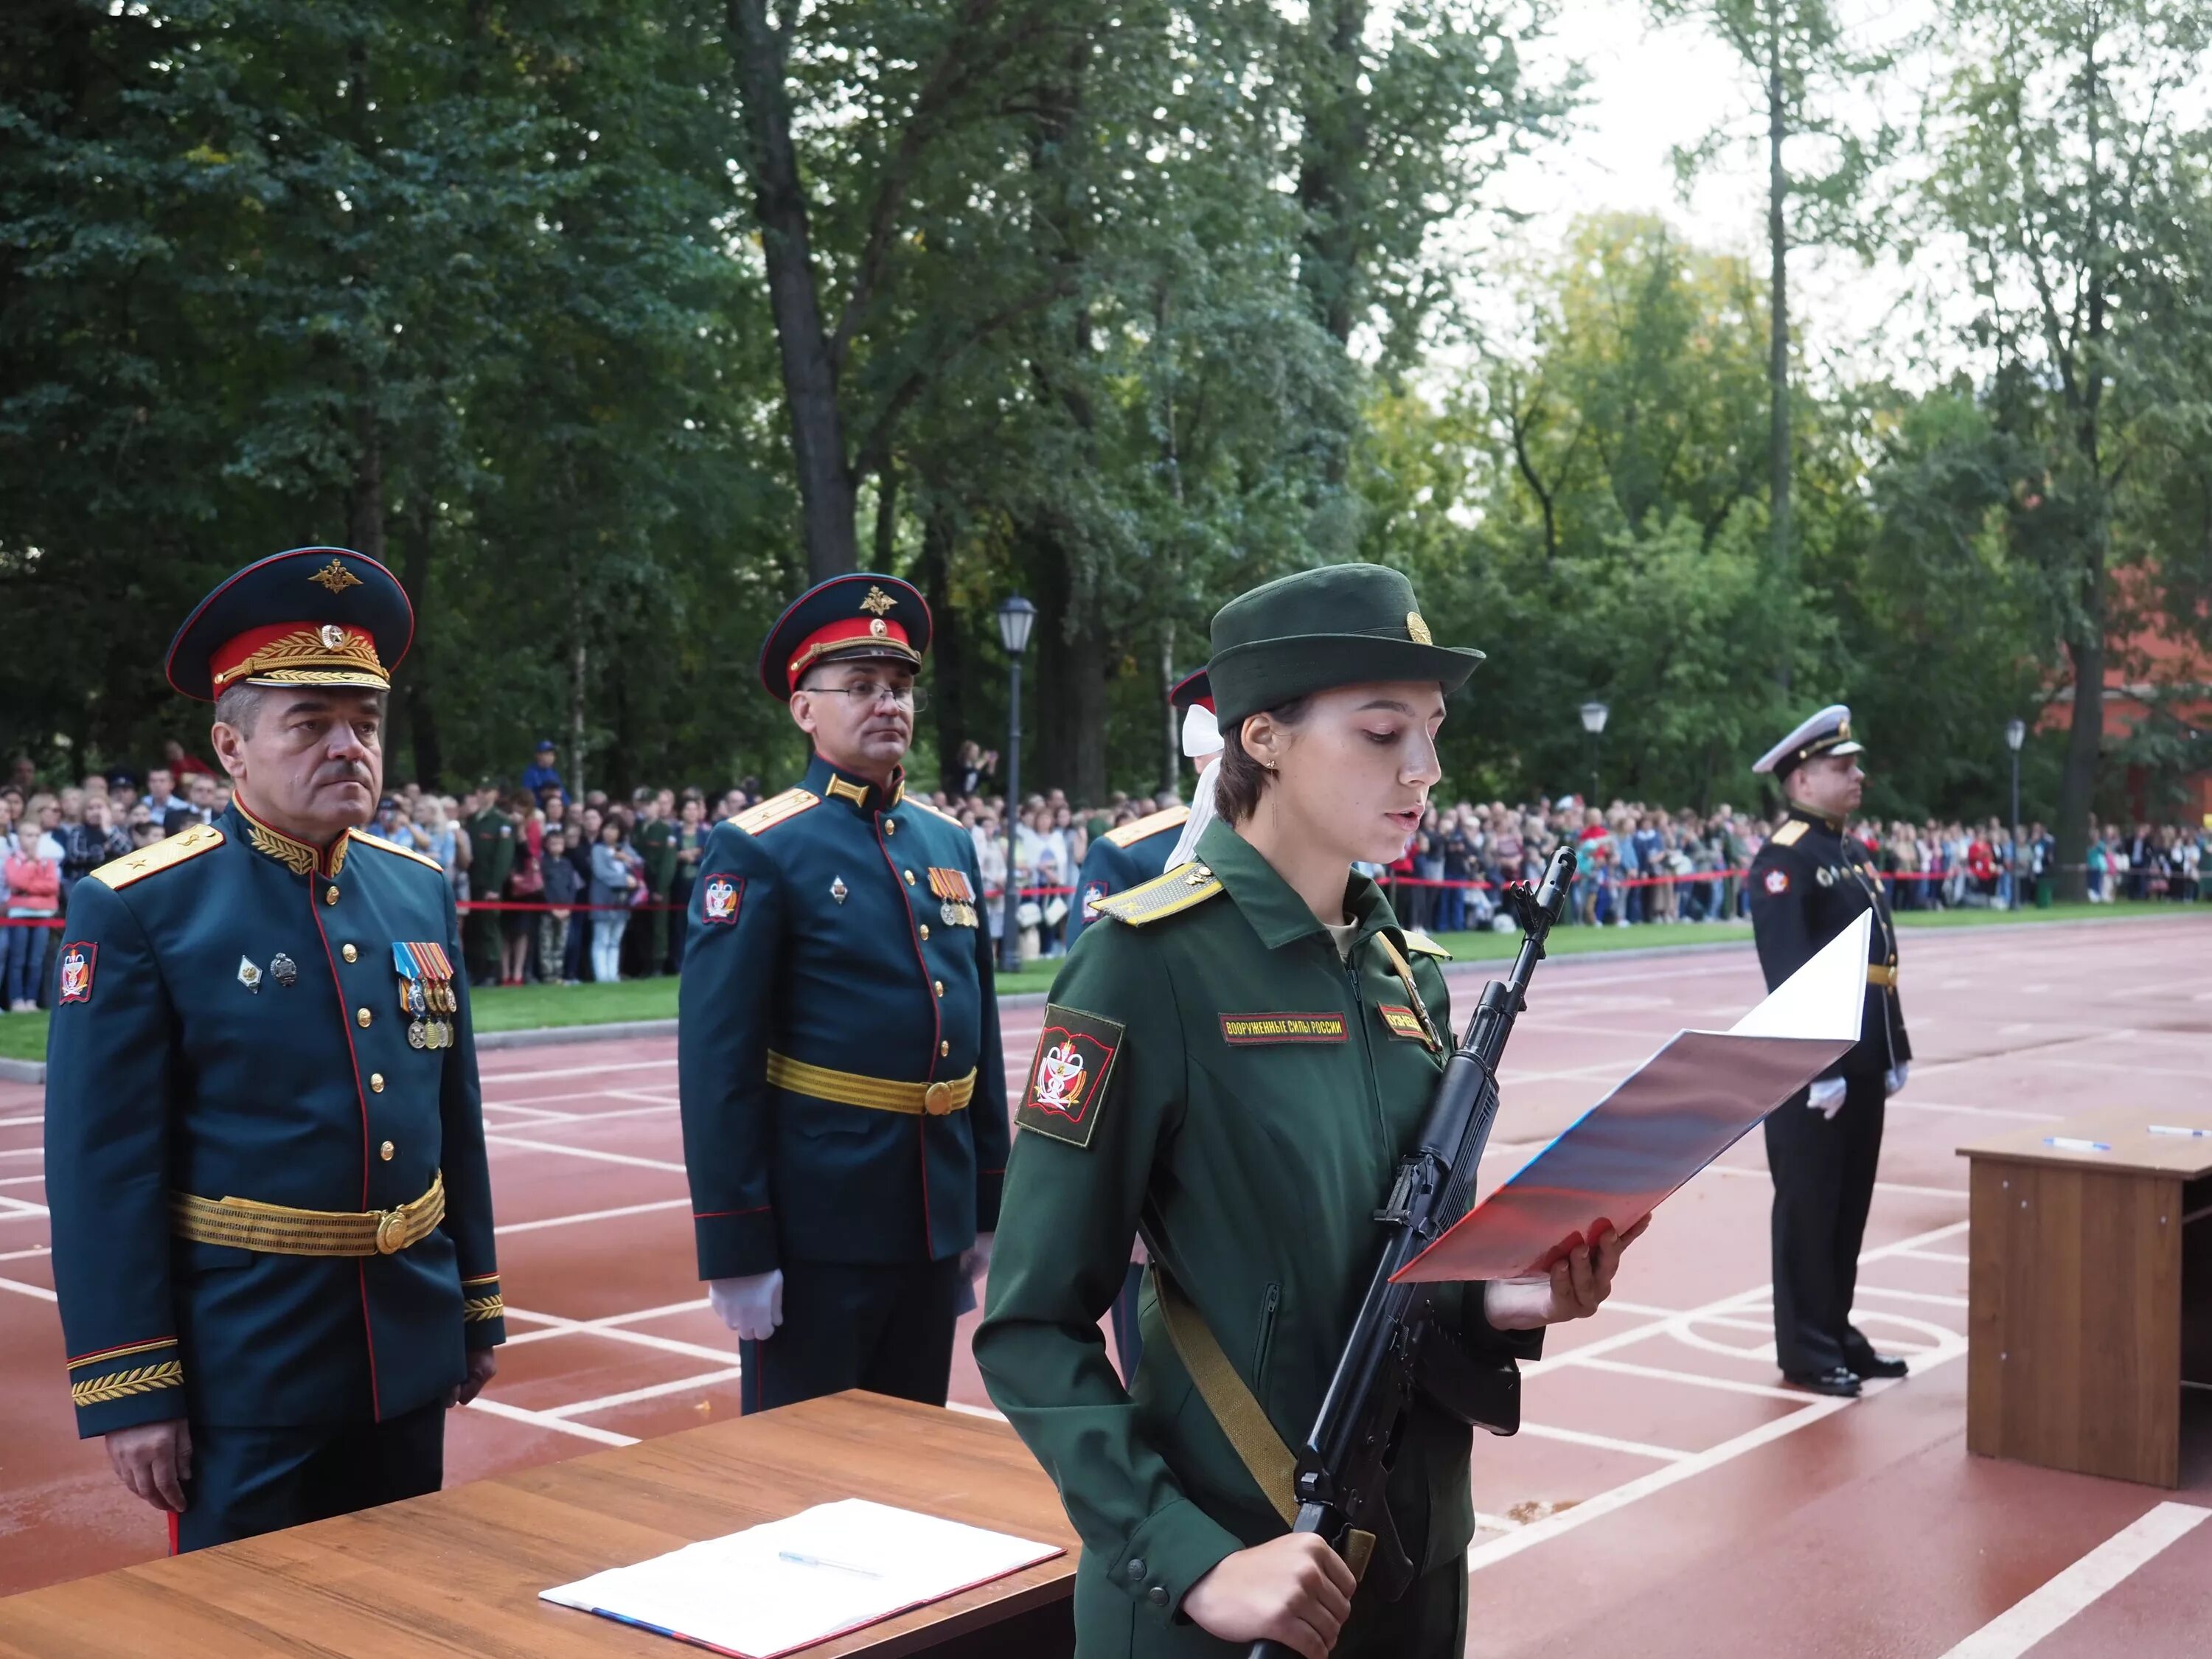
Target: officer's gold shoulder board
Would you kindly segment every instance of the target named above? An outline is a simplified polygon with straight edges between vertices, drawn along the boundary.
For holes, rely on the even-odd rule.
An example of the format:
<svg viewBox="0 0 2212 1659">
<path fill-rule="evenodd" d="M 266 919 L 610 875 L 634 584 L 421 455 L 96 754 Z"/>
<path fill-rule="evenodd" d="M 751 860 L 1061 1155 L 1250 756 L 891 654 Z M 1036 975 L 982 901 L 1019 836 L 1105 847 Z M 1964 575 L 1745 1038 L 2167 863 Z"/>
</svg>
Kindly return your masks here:
<svg viewBox="0 0 2212 1659">
<path fill-rule="evenodd" d="M 1179 830 L 1189 818 L 1190 808 L 1179 805 L 1146 816 L 1109 831 L 1103 838 L 1123 848 L 1170 830 Z"/>
<path fill-rule="evenodd" d="M 1418 929 L 1407 929 L 1404 933 L 1407 950 L 1415 954 L 1425 955 L 1447 961 L 1453 960 L 1452 953 L 1428 934 Z"/>
<path fill-rule="evenodd" d="M 1113 1067 L 1125 1040 L 1125 1028 L 1118 1022 L 1083 1010 L 1052 1004 L 1044 1010 L 1043 1025 L 1015 1116 L 1017 1127 L 1082 1148 L 1088 1148 L 1095 1133 Z"/>
<path fill-rule="evenodd" d="M 821 798 L 801 787 L 794 787 L 757 804 L 730 820 L 738 828 L 751 835 L 756 835 L 799 815 L 819 805 Z"/>
<path fill-rule="evenodd" d="M 957 828 L 962 828 L 957 818 L 927 801 L 910 796 L 903 799 L 900 804 L 902 808 L 914 808 L 931 815 Z"/>
<path fill-rule="evenodd" d="M 1158 878 L 1121 892 L 1097 900 L 1093 907 L 1097 915 L 1109 916 L 1129 926 L 1144 926 L 1193 908 L 1224 890 L 1222 884 L 1205 864 L 1194 862 L 1176 867 Z"/>
<path fill-rule="evenodd" d="M 97 867 L 89 872 L 91 878 L 112 890 L 118 890 L 212 850 L 225 841 L 224 832 L 210 824 L 195 824 L 171 836 Z"/>
<path fill-rule="evenodd" d="M 349 839 L 412 860 L 443 875 L 443 866 L 435 860 L 414 849 L 405 848 L 380 836 L 356 829 L 351 832 Z"/>
<path fill-rule="evenodd" d="M 1802 819 L 1792 819 L 1781 827 L 1769 838 L 1771 844 L 1785 848 L 1794 846 L 1808 832 L 1808 826 Z"/>
</svg>

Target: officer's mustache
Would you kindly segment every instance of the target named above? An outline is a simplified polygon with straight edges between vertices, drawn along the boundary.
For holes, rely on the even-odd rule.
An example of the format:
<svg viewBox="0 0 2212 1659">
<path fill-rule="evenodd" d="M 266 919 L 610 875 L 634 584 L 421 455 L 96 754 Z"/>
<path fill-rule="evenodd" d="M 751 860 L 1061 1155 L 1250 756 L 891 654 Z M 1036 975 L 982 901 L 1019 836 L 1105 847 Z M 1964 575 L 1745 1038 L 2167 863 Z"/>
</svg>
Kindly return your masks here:
<svg viewBox="0 0 2212 1659">
<path fill-rule="evenodd" d="M 368 769 L 362 763 L 343 761 L 331 763 L 318 769 L 313 781 L 318 786 L 348 781 L 359 783 L 365 787 L 373 787 L 374 781 Z"/>
</svg>

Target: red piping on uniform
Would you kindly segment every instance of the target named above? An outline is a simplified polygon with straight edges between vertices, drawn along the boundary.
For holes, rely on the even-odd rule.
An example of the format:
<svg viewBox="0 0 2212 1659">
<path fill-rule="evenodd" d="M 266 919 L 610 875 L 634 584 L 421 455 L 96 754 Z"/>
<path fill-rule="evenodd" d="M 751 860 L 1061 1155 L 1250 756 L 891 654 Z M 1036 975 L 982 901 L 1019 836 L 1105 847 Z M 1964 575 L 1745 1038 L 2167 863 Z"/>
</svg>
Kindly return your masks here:
<svg viewBox="0 0 2212 1659">
<path fill-rule="evenodd" d="M 935 994 L 933 980 L 923 951 L 909 902 L 906 900 L 911 939 L 926 988 L 932 992 L 933 1033 L 926 1071 L 926 1081 L 933 1082 L 942 1040 L 942 998 Z M 930 1210 L 927 1158 L 927 1115 L 917 1115 L 917 1142 L 925 1224 L 925 1255 L 928 1255 L 933 1237 Z M 890 854 L 882 831 L 882 813 L 875 814 L 875 835 L 893 879 L 895 890 L 902 890 L 906 885 L 896 860 Z"/>
<path fill-rule="evenodd" d="M 116 1345 L 111 1347 L 68 1358 L 65 1363 L 68 1367 L 73 1367 L 87 1362 L 108 1357 L 125 1351 L 150 1346 L 161 1343 L 175 1343 L 176 1338 L 172 1335 L 158 1339 L 148 1339 L 143 1343 L 136 1342 Z"/>
<path fill-rule="evenodd" d="M 307 889 L 311 917 L 314 921 L 332 977 L 333 988 L 338 997 L 342 1030 L 345 1036 L 361 1111 L 362 1131 L 362 1182 L 361 1205 L 365 1212 L 368 1207 L 370 1172 L 369 1152 L 369 1127 L 366 1099 L 360 1080 L 360 1064 L 352 1034 L 352 1019 L 346 1012 L 345 998 L 311 882 Z M 366 1258 L 360 1262 L 358 1275 L 365 1339 L 368 1349 L 373 1414 L 378 1422 L 382 1420 L 377 1381 L 373 1330 L 366 1288 Z"/>
<path fill-rule="evenodd" d="M 167 1516 L 168 1540 L 168 1553 L 173 1558 L 179 1554 L 179 1524 L 180 1517 L 178 1513 L 172 1511 Z"/>
</svg>

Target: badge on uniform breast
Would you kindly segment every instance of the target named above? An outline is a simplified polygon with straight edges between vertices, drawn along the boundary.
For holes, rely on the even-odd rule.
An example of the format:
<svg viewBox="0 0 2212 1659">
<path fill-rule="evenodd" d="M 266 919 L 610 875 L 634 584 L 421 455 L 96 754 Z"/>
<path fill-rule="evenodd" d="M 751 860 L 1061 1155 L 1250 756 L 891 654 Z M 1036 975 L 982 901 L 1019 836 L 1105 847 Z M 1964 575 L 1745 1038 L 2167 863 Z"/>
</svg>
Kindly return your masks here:
<svg viewBox="0 0 2212 1659">
<path fill-rule="evenodd" d="M 702 896 L 702 917 L 705 921 L 732 926 L 738 918 L 744 879 L 725 873 L 714 873 L 707 878 Z"/>
<path fill-rule="evenodd" d="M 1781 896 L 1789 890 L 1790 884 L 1787 872 L 1778 868 L 1769 870 L 1764 879 L 1765 890 L 1771 896 Z"/>
<path fill-rule="evenodd" d="M 1102 880 L 1095 880 L 1085 885 L 1081 896 L 1081 912 L 1086 922 L 1097 919 L 1096 905 L 1109 895 L 1108 883 Z"/>
<path fill-rule="evenodd" d="M 438 1016 L 458 1012 L 458 996 L 453 988 L 453 967 L 442 947 L 433 942 L 393 942 L 392 953 L 403 1011 L 410 1017 L 405 1033 L 410 1046 L 422 1051 L 449 1048 L 455 1039 L 453 1023 Z"/>
<path fill-rule="evenodd" d="M 296 963 L 286 954 L 280 951 L 271 960 L 269 971 L 281 987 L 289 988 L 296 983 L 298 977 Z"/>
<path fill-rule="evenodd" d="M 975 927 L 978 924 L 974 890 L 963 870 L 930 867 L 927 872 L 931 893 L 940 901 L 939 914 L 941 921 L 947 927 Z"/>
<path fill-rule="evenodd" d="M 1816 882 L 1822 887 L 1832 887 L 1838 879 L 1838 872 L 1834 867 L 1823 866 L 1816 871 Z"/>
<path fill-rule="evenodd" d="M 242 956 L 236 972 L 237 981 L 250 993 L 258 994 L 263 977 L 263 970 L 248 958 Z"/>
<path fill-rule="evenodd" d="M 1095 1134 L 1112 1069 L 1124 1041 L 1125 1029 L 1120 1023 L 1079 1009 L 1048 1004 L 1015 1121 L 1018 1127 L 1086 1149 Z"/>
<path fill-rule="evenodd" d="M 63 1005 L 90 1001 L 97 948 L 96 942 L 73 942 L 64 945 L 59 967 L 58 1002 Z"/>
</svg>

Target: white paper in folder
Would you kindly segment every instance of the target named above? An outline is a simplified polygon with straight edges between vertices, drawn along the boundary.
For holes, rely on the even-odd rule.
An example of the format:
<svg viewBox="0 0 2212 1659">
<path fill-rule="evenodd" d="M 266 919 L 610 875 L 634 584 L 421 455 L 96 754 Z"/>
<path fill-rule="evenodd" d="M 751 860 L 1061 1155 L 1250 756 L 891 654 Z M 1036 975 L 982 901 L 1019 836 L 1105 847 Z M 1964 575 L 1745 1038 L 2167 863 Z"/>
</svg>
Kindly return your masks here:
<svg viewBox="0 0 2212 1659">
<path fill-rule="evenodd" d="M 794 1515 L 543 1592 L 540 1598 L 745 1659 L 775 1659 L 919 1606 L 945 1598 L 1065 1553 L 1060 1547 L 859 1499 L 822 1504 Z"/>
</svg>

